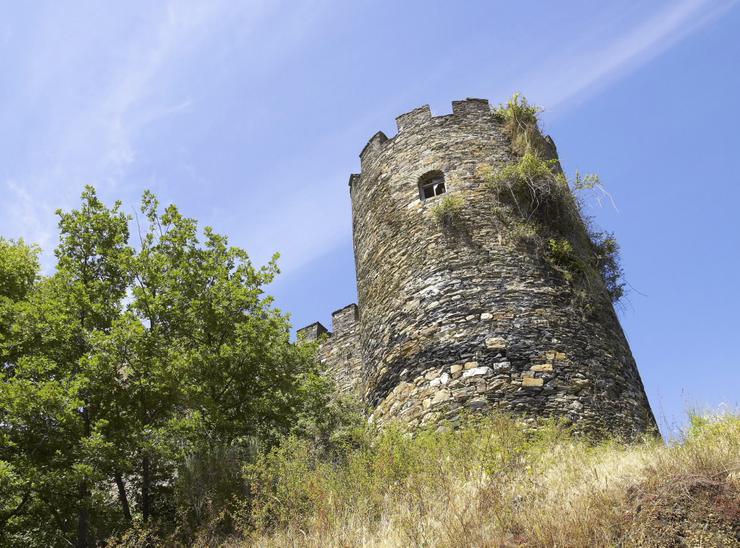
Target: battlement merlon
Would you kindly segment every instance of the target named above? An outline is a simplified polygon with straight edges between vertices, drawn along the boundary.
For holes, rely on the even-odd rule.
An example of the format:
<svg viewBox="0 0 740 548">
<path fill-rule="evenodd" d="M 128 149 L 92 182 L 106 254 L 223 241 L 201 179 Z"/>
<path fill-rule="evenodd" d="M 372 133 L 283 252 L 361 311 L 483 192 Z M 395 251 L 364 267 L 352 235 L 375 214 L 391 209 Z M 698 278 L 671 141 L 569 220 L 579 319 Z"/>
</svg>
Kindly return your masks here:
<svg viewBox="0 0 740 548">
<path fill-rule="evenodd" d="M 421 106 L 395 118 L 398 132 L 395 136 L 389 138 L 381 131 L 377 132 L 368 142 L 360 154 L 361 166 L 369 165 L 373 161 L 388 147 L 399 134 L 421 127 L 432 121 L 444 119 L 454 121 L 470 120 L 471 117 L 478 117 L 487 123 L 493 120 L 493 113 L 488 99 L 469 98 L 452 102 L 452 114 L 433 116 L 429 105 Z"/>
<path fill-rule="evenodd" d="M 457 116 L 474 115 L 490 115 L 492 112 L 488 99 L 468 98 L 467 99 L 458 101 L 453 101 L 452 104 L 453 115 Z"/>
<path fill-rule="evenodd" d="M 361 176 L 360 174 L 356 174 L 354 173 L 350 175 L 349 179 L 348 184 L 350 188 L 350 192 L 352 190 L 353 186 L 356 182 L 360 180 Z"/>
<path fill-rule="evenodd" d="M 396 117 L 396 125 L 399 133 L 408 127 L 420 125 L 432 119 L 432 113 L 429 105 L 424 105 L 411 111 Z"/>
<path fill-rule="evenodd" d="M 332 327 L 335 336 L 340 336 L 350 332 L 356 325 L 359 319 L 358 306 L 354 303 L 332 312 Z"/>
<path fill-rule="evenodd" d="M 302 328 L 298 329 L 296 334 L 299 341 L 311 341 L 319 339 L 323 335 L 332 336 L 331 332 L 319 322 L 315 322 Z"/>
<path fill-rule="evenodd" d="M 365 165 L 373 159 L 377 157 L 382 149 L 384 144 L 390 139 L 381 131 L 377 131 L 371 138 L 360 153 L 361 166 Z"/>
<path fill-rule="evenodd" d="M 333 331 L 331 332 L 318 321 L 297 330 L 297 338 L 300 340 L 309 341 L 318 339 L 323 335 L 334 337 L 343 335 L 352 331 L 359 320 L 359 310 L 357 304 L 353 303 L 332 312 L 332 327 Z"/>
</svg>

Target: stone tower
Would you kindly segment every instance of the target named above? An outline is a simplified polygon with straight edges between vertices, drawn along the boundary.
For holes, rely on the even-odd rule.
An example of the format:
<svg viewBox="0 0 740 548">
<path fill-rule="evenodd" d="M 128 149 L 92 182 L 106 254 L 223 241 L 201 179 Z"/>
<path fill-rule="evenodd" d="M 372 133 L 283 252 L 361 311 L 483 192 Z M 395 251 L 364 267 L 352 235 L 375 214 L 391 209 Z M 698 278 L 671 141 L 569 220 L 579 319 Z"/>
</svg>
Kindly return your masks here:
<svg viewBox="0 0 740 548">
<path fill-rule="evenodd" d="M 629 437 L 657 429 L 634 360 L 603 283 L 589 287 L 589 298 L 600 304 L 601 314 L 585 314 L 576 304 L 573 287 L 535 250 L 511 244 L 493 211 L 495 198 L 479 174 L 481 166 L 499 166 L 517 160 L 508 134 L 486 100 L 470 99 L 453 102 L 453 114 L 433 117 L 427 105 L 397 117 L 398 133 L 392 138 L 376 133 L 361 152 L 361 173 L 350 176 L 354 245 L 359 303 L 334 313 L 334 331 L 321 346 L 321 358 L 344 389 L 357 391 L 373 409 L 372 418 L 377 421 L 402 420 L 411 428 L 444 420 L 456 421 L 462 410 L 500 410 L 527 417 L 554 416 L 570 419 L 580 431 L 609 431 Z M 435 219 L 433 209 L 446 197 L 454 196 L 463 204 L 457 215 L 458 233 L 450 236 Z M 299 331 L 302 337 L 316 336 L 326 329 L 318 323 Z M 546 139 L 555 157 L 554 144 Z"/>
</svg>

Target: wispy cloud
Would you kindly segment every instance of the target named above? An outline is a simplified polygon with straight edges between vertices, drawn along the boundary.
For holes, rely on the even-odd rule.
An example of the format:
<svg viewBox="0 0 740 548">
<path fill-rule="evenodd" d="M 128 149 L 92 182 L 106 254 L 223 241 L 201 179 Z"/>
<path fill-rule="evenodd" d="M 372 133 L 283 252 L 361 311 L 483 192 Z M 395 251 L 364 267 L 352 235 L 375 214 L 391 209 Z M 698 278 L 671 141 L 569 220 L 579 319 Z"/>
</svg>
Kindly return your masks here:
<svg viewBox="0 0 740 548">
<path fill-rule="evenodd" d="M 104 191 L 114 188 L 137 157 L 134 136 L 152 122 L 187 111 L 192 103 L 191 97 L 179 97 L 171 104 L 155 98 L 158 91 L 167 90 L 167 67 L 181 60 L 186 53 L 196 47 L 225 24 L 234 24 L 237 15 L 242 32 L 248 32 L 264 13 L 266 6 L 253 3 L 248 12 L 235 13 L 228 1 L 203 2 L 169 2 L 160 12 L 148 32 L 134 32 L 112 47 L 121 49 L 112 67 L 108 67 L 111 50 L 100 52 L 102 69 L 97 73 L 83 65 L 96 57 L 97 35 L 70 37 L 64 45 L 69 52 L 62 56 L 54 50 L 64 38 L 42 40 L 30 53 L 25 91 L 34 100 L 22 106 L 28 109 L 48 107 L 46 125 L 39 136 L 38 152 L 32 162 L 1 182 L 5 198 L 0 205 L 3 231 L 43 244 L 44 250 L 44 267 L 49 270 L 56 223 L 53 210 L 73 204 L 82 184 L 93 183 Z M 52 95 L 58 87 L 69 82 L 70 78 L 87 79 L 95 89 L 82 101 Z"/>
<path fill-rule="evenodd" d="M 574 44 L 565 44 L 559 51 L 530 73 L 518 74 L 500 96 L 504 97 L 513 89 L 533 90 L 537 102 L 546 105 L 548 110 L 556 110 L 562 105 L 583 100 L 664 52 L 684 38 L 715 20 L 733 6 L 738 0 L 682 0 L 654 13 L 636 26 L 628 27 L 620 34 L 603 38 L 608 33 L 595 30 L 590 35 L 590 39 Z M 336 185 L 335 178 L 322 177 L 318 173 L 310 186 L 312 195 L 297 195 L 293 197 L 282 197 L 279 204 L 273 204 L 263 223 L 257 223 L 256 232 L 249 244 L 261 257 L 276 246 L 284 251 L 284 266 L 288 274 L 326 253 L 351 237 L 348 210 L 346 215 L 341 215 L 342 207 L 348 207 L 339 196 L 340 188 L 327 186 L 329 182 Z M 401 90 L 391 98 L 384 98 L 382 107 L 373 109 L 376 123 L 387 120 L 378 118 L 380 112 L 387 112 L 389 104 L 407 101 L 408 97 L 424 96 L 419 89 Z M 332 141 L 336 142 L 348 135 L 356 136 L 359 123 L 347 125 L 332 136 L 325 136 L 325 145 L 330 149 Z M 430 80 L 448 78 L 447 71 L 454 69 L 454 64 L 443 59 L 423 86 L 428 86 Z M 366 111 L 363 123 L 372 115 Z M 328 216 L 323 213 L 328 210 L 336 212 Z"/>
<path fill-rule="evenodd" d="M 7 22 L 0 29 L 0 42 L 10 43 L 27 34 L 30 42 L 16 49 L 25 55 L 23 79 L 15 81 L 20 99 L 15 107 L 33 112 L 43 108 L 38 128 L 17 128 L 38 141 L 27 147 L 35 152 L 13 169 L 0 170 L 0 188 L 5 196 L 0 205 L 0 232 L 41 243 L 46 250 L 45 263 L 49 269 L 56 225 L 53 209 L 75 205 L 82 183 L 94 183 L 104 193 L 135 201 L 138 196 L 127 196 L 121 187 L 146 151 L 138 149 L 139 139 L 158 122 L 203 109 L 220 115 L 221 104 L 200 105 L 198 94 L 177 85 L 183 74 L 196 81 L 199 69 L 190 65 L 194 58 L 203 63 L 218 55 L 261 85 L 285 86 L 302 85 L 279 71 L 279 58 L 300 57 L 301 44 L 321 25 L 331 6 L 319 1 L 287 5 L 270 2 L 235 3 L 224 0 L 205 2 L 172 2 L 148 9 L 146 18 L 137 19 L 135 14 L 122 24 L 114 14 L 96 21 L 96 26 L 79 25 L 91 14 L 75 14 L 65 21 L 63 12 L 41 13 L 35 33 L 26 33 Z M 381 96 L 352 113 L 352 122 L 314 134 L 297 150 L 285 150 L 278 167 L 265 175 L 257 198 L 263 202 L 262 211 L 235 221 L 229 228 L 237 241 L 263 260 L 274 249 L 284 251 L 283 266 L 292 271 L 348 241 L 351 229 L 345 180 L 356 166 L 356 155 L 346 156 L 347 142 L 355 143 L 355 154 L 363 140 L 418 97 L 426 97 L 433 82 L 448 79 L 458 63 L 440 61 L 434 70 L 422 71 L 414 84 L 395 90 L 393 96 Z M 680 0 L 631 27 L 616 29 L 596 29 L 579 43 L 565 43 L 533 71 L 513 75 L 500 97 L 520 88 L 550 110 L 583 99 L 669 48 L 687 35 L 719 17 L 737 1 Z M 210 182 L 186 150 L 180 159 L 183 174 L 195 188 L 207 187 Z M 223 107 L 270 117 L 281 114 L 249 111 L 234 103 Z M 157 143 L 155 154 L 167 148 L 169 143 Z M 300 173 L 305 185 L 297 185 L 294 174 Z M 208 50 L 208 57 L 197 57 L 200 49 Z M 230 169 L 241 169 L 236 159 Z M 229 38 L 212 47 L 223 35 Z M 218 82 L 211 85 L 229 85 L 233 82 Z M 140 194 L 140 185 L 130 191 Z M 27 112 L 14 118 L 24 120 Z"/>
<path fill-rule="evenodd" d="M 306 178 L 306 184 L 289 192 L 280 192 L 279 199 L 265 207 L 261 215 L 251 220 L 250 226 L 237 233 L 239 243 L 248 249 L 255 262 L 264 264 L 275 251 L 280 253 L 280 267 L 284 274 L 291 274 L 343 243 L 347 244 L 351 238 L 351 219 L 347 171 L 333 173 L 302 173 Z M 278 187 L 289 188 L 289 181 L 280 174 L 273 179 Z"/>
<path fill-rule="evenodd" d="M 537 101 L 551 109 L 556 109 L 566 103 L 582 100 L 597 92 L 605 86 L 616 81 L 632 70 L 647 63 L 685 38 L 720 17 L 736 4 L 738 0 L 682 0 L 668 5 L 637 25 L 627 29 L 621 35 L 610 36 L 612 29 L 602 27 L 601 32 L 592 32 L 590 40 L 563 48 L 532 72 L 524 75 L 516 87 L 537 95 Z"/>
<path fill-rule="evenodd" d="M 49 249 L 52 243 L 50 227 L 54 221 L 52 213 L 55 209 L 41 196 L 34 196 L 26 189 L 13 180 L 8 180 L 5 184 L 8 195 L 7 204 L 12 206 L 2 208 L 8 210 L 11 216 L 10 222 L 24 229 L 25 235 L 30 241 L 39 245 L 44 249 Z M 48 216 L 39 216 L 40 211 L 47 212 Z"/>
</svg>

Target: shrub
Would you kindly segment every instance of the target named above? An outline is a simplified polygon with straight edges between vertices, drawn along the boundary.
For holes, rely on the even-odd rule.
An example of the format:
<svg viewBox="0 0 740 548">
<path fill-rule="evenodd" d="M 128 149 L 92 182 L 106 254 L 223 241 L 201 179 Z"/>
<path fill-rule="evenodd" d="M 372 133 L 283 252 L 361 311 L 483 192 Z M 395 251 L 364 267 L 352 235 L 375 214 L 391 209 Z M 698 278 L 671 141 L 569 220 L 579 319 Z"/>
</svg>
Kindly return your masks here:
<svg viewBox="0 0 740 548">
<path fill-rule="evenodd" d="M 540 210 L 556 203 L 556 198 L 562 194 L 562 189 L 553 173 L 554 161 L 545 161 L 532 152 L 526 152 L 518 161 L 504 166 L 497 170 L 493 170 L 490 166 L 484 166 L 478 172 L 496 195 L 499 201 L 511 207 L 521 220 L 527 222 L 531 221 Z"/>
<path fill-rule="evenodd" d="M 496 197 L 493 214 L 508 227 L 508 235 L 515 243 L 524 242 L 535 245 L 568 282 L 575 284 L 574 301 L 587 312 L 595 309 L 590 291 L 599 276 L 611 301 L 616 304 L 623 296 L 625 285 L 619 254 L 619 247 L 613 234 L 593 230 L 583 217 L 578 192 L 597 191 L 599 201 L 605 196 L 610 198 L 597 175 L 576 173 L 571 181 L 561 170 L 557 159 L 547 157 L 551 152 L 538 128 L 537 117 L 541 109 L 530 104 L 517 93 L 507 104 L 499 106 L 495 111 L 511 138 L 513 151 L 519 155 L 515 161 L 496 168 L 489 165 L 481 166 L 477 174 L 488 186 Z"/>
<path fill-rule="evenodd" d="M 505 128 L 511 137 L 512 147 L 518 154 L 522 155 L 530 151 L 533 147 L 533 143 L 539 143 L 540 133 L 538 127 L 538 116 L 542 109 L 535 105 L 530 105 L 527 100 L 517 91 L 506 104 L 501 104 L 494 110 L 494 114 L 503 122 Z"/>
<path fill-rule="evenodd" d="M 548 239 L 549 256 L 551 263 L 562 271 L 566 280 L 572 281 L 576 275 L 582 273 L 583 269 L 583 265 L 574 252 L 573 247 L 570 241 L 566 239 Z"/>
<path fill-rule="evenodd" d="M 729 414 L 719 417 L 694 419 L 683 441 L 666 444 L 650 437 L 630 446 L 614 439 L 594 443 L 572 436 L 556 423 L 544 421 L 534 430 L 503 416 L 490 416 L 457 430 L 422 430 L 412 437 L 394 428 L 382 431 L 365 428 L 365 443 L 349 451 L 339 466 L 316 457 L 309 444 L 291 438 L 252 467 L 256 515 L 266 517 L 266 523 L 259 520 L 246 542 L 262 546 L 343 546 L 356 545 L 411 546 L 595 546 L 621 545 L 665 546 L 685 541 L 690 545 L 734 545 L 740 521 L 740 479 L 740 416 Z"/>
<path fill-rule="evenodd" d="M 458 229 L 461 222 L 461 214 L 465 204 L 464 200 L 461 196 L 454 194 L 447 194 L 432 208 L 432 214 L 434 219 L 439 226 L 445 229 Z"/>
<path fill-rule="evenodd" d="M 197 529 L 204 526 L 223 532 L 232 530 L 230 516 L 234 508 L 234 499 L 243 498 L 248 494 L 247 486 L 242 477 L 242 468 L 245 462 L 250 462 L 257 449 L 257 443 L 254 439 L 252 444 L 246 443 L 242 446 L 229 446 L 217 445 L 202 448 L 198 451 L 185 457 L 179 469 L 175 483 L 174 498 L 177 514 L 177 522 L 183 537 L 188 538 Z"/>
<path fill-rule="evenodd" d="M 612 302 L 617 303 L 624 295 L 624 289 L 626 284 L 624 281 L 624 274 L 621 264 L 621 258 L 619 252 L 619 245 L 612 233 L 590 231 L 589 234 L 593 247 L 593 264 L 600 274 L 604 282 L 608 294 Z"/>
</svg>

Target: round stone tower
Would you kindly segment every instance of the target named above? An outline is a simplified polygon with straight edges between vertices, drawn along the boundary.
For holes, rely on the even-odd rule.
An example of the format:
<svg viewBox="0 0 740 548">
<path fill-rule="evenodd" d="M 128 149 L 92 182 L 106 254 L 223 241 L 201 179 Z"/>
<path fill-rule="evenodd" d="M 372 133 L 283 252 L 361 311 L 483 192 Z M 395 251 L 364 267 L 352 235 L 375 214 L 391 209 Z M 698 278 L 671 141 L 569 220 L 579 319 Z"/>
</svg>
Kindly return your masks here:
<svg viewBox="0 0 740 548">
<path fill-rule="evenodd" d="M 361 173 L 350 177 L 354 245 L 359 298 L 360 351 L 364 368 L 362 387 L 376 421 L 402 420 L 412 427 L 446 420 L 455 421 L 462 411 L 496 409 L 527 417 L 554 416 L 570 419 L 580 431 L 609 431 L 629 437 L 657 430 L 634 360 L 604 285 L 600 283 L 588 288 L 590 298 L 603 305 L 601 314 L 587 314 L 577 306 L 574 287 L 535 249 L 511 244 L 494 212 L 496 198 L 479 174 L 481 166 L 501 166 L 518 159 L 502 123 L 484 99 L 453 102 L 453 114 L 433 117 L 427 105 L 397 117 L 398 134 L 390 139 L 379 131 L 361 152 Z M 452 235 L 435 219 L 434 208 L 445 199 L 457 202 L 456 229 Z"/>
</svg>

